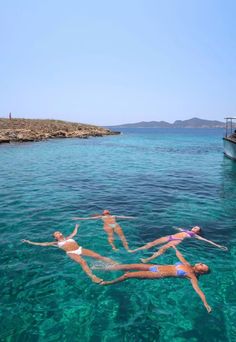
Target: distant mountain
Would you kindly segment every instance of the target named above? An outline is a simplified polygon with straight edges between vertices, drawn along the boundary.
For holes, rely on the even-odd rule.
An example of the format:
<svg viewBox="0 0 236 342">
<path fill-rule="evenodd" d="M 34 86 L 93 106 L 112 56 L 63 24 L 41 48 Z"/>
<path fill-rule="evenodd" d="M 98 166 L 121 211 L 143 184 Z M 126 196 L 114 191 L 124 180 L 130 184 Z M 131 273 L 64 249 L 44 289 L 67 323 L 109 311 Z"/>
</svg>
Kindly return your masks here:
<svg viewBox="0 0 236 342">
<path fill-rule="evenodd" d="M 172 124 L 169 123 L 164 121 L 152 121 L 148 122 L 142 121 L 143 122 L 134 123 L 130 123 L 121 125 L 113 126 L 116 127 L 139 128 L 163 128 L 172 127 Z"/>
<path fill-rule="evenodd" d="M 165 121 L 154 121 L 146 122 L 144 121 L 136 123 L 132 123 L 124 124 L 114 126 L 110 126 L 108 127 L 127 128 L 224 128 L 225 126 L 224 122 L 222 122 L 214 120 L 207 120 L 196 118 L 191 118 L 193 119 L 183 120 L 177 120 L 172 124 Z"/>
<path fill-rule="evenodd" d="M 185 120 L 177 120 L 173 123 L 172 127 L 181 128 L 221 128 L 225 127 L 225 123 L 223 122 L 218 121 L 214 120 L 207 120 L 196 118 L 191 118 L 193 119 Z"/>
</svg>

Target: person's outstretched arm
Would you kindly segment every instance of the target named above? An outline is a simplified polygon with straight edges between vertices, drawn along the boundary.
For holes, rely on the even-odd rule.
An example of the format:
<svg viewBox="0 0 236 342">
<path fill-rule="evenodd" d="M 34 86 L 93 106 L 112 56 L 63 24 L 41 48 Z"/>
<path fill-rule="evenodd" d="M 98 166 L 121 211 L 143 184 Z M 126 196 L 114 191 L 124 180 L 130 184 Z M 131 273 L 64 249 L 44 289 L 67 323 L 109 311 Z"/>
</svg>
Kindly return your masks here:
<svg viewBox="0 0 236 342">
<path fill-rule="evenodd" d="M 172 248 L 175 249 L 177 258 L 184 264 L 189 265 L 190 265 L 188 262 L 179 251 L 176 247 L 177 246 L 173 245 Z"/>
<path fill-rule="evenodd" d="M 92 220 L 101 219 L 102 216 L 100 215 L 96 216 L 88 217 L 85 218 L 79 217 L 73 217 L 72 220 Z"/>
<path fill-rule="evenodd" d="M 23 239 L 22 241 L 21 239 L 21 242 L 30 244 L 34 245 L 43 246 L 56 246 L 57 244 L 57 242 L 41 242 L 43 243 L 37 242 L 31 242 L 33 241 Z"/>
<path fill-rule="evenodd" d="M 208 312 L 209 314 L 212 310 L 210 306 L 209 306 L 207 302 L 204 294 L 200 288 L 198 284 L 197 278 L 195 276 L 190 279 L 190 280 L 194 289 L 201 299 L 204 305 Z"/>
<path fill-rule="evenodd" d="M 123 219 L 135 219 L 135 217 L 129 216 L 119 216 L 115 215 L 114 217 L 116 218 Z"/>
<path fill-rule="evenodd" d="M 202 237 L 198 235 L 195 235 L 195 239 L 196 238 L 200 240 L 204 241 L 223 250 L 228 251 L 228 248 L 224 246 L 222 246 L 213 242 Z"/>
<path fill-rule="evenodd" d="M 72 233 L 68 236 L 67 235 L 67 239 L 71 239 L 72 238 L 77 234 L 79 226 L 80 225 L 76 224 L 74 229 Z"/>
</svg>

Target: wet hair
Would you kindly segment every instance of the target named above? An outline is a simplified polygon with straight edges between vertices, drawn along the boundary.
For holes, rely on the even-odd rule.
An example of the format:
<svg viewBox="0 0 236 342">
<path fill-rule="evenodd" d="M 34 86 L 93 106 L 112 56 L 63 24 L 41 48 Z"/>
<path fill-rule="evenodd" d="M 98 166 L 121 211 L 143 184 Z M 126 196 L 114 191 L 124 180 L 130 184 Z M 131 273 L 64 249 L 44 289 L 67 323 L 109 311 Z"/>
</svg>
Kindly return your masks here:
<svg viewBox="0 0 236 342">
<path fill-rule="evenodd" d="M 211 272 L 211 270 L 208 266 L 208 270 L 203 274 L 210 274 Z"/>
<path fill-rule="evenodd" d="M 203 237 L 205 236 L 205 232 L 201 229 L 199 232 L 199 233 L 196 234 L 199 235 Z"/>
<path fill-rule="evenodd" d="M 59 231 L 55 231 L 55 233 L 54 231 L 52 235 L 55 239 L 55 234 L 58 233 L 62 235 L 64 235 Z"/>
<path fill-rule="evenodd" d="M 200 228 L 199 229 L 198 233 L 195 234 L 200 235 L 202 235 L 202 228 L 198 226 L 195 226 L 191 228 L 190 231 L 194 231 L 192 229 L 196 227 Z"/>
<path fill-rule="evenodd" d="M 208 270 L 206 272 L 202 273 L 199 272 L 199 273 L 196 271 L 194 272 L 198 280 L 201 275 L 206 275 L 211 273 L 211 270 L 208 266 Z"/>
</svg>

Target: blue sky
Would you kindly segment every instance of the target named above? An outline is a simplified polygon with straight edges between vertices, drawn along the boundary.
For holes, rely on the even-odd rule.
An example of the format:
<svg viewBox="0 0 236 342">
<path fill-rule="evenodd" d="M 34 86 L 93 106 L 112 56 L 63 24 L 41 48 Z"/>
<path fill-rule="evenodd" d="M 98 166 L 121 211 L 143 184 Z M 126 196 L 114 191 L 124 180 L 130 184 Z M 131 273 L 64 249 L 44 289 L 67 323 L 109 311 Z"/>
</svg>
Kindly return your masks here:
<svg viewBox="0 0 236 342">
<path fill-rule="evenodd" d="M 0 117 L 7 116 L 10 110 L 15 117 L 38 118 L 50 118 L 104 125 L 143 121 L 162 120 L 172 122 L 177 119 L 187 119 L 193 117 L 222 120 L 227 115 L 236 114 L 236 1 L 205 0 L 119 1 L 53 1 L 12 1 L 1 1 L 0 8 Z"/>
</svg>

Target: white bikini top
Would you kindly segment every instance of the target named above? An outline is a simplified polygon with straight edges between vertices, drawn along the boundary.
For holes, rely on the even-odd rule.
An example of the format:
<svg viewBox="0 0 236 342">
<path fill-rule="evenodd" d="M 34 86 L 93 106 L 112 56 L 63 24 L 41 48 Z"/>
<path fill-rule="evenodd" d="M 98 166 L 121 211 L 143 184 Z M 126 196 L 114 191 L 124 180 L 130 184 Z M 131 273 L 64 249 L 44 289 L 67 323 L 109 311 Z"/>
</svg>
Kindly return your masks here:
<svg viewBox="0 0 236 342">
<path fill-rule="evenodd" d="M 63 247 L 67 242 L 75 242 L 75 240 L 73 239 L 66 239 L 62 241 L 58 241 L 57 245 L 58 245 L 59 248 Z"/>
</svg>

